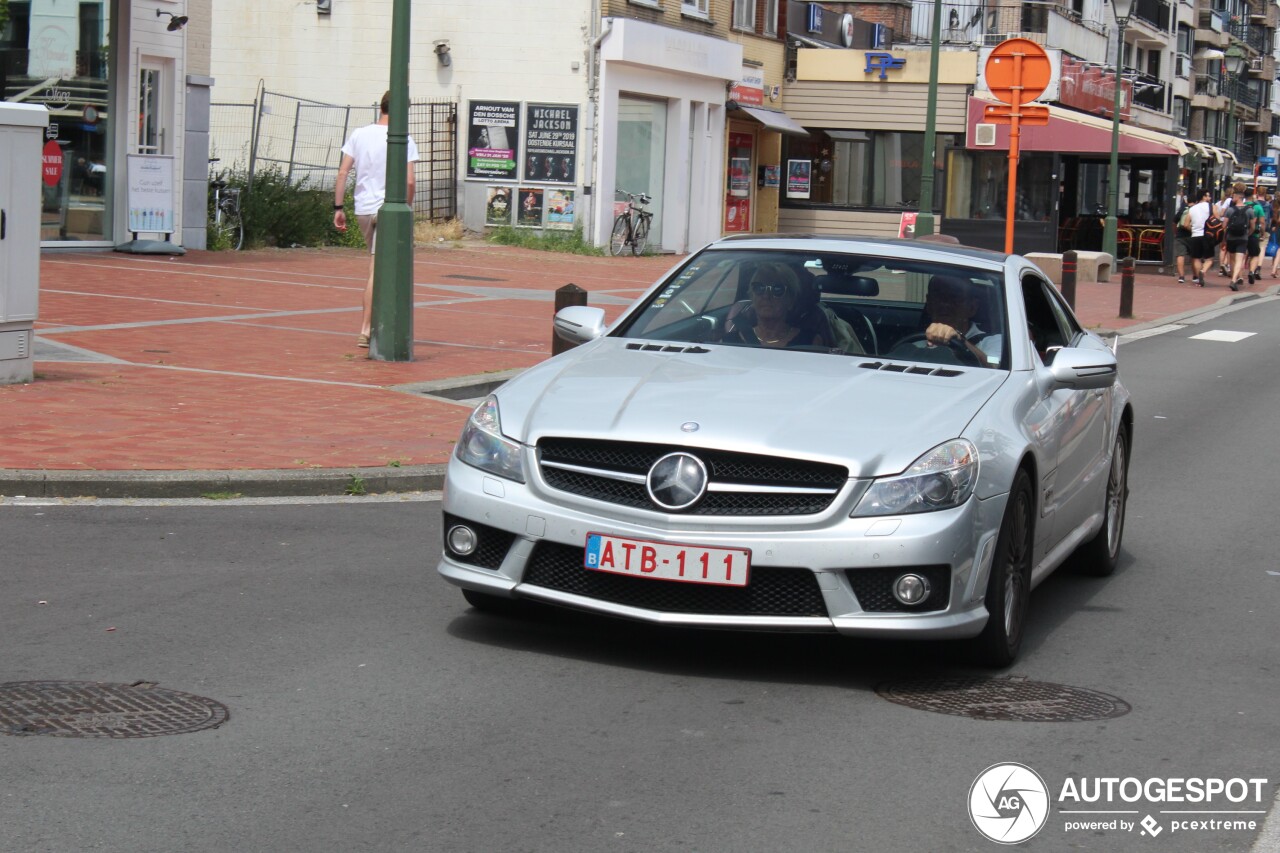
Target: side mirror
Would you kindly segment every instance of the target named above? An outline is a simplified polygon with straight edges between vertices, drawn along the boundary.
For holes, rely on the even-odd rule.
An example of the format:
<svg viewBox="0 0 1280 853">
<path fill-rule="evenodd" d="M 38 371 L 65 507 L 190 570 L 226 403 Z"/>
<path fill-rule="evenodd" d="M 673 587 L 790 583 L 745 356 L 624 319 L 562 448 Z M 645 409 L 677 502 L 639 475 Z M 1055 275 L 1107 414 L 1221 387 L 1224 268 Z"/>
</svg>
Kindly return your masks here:
<svg viewBox="0 0 1280 853">
<path fill-rule="evenodd" d="M 570 306 L 560 310 L 554 317 L 553 326 L 555 335 L 565 341 L 576 345 L 589 342 L 603 336 L 606 328 L 604 310 L 599 308 L 587 306 Z"/>
<path fill-rule="evenodd" d="M 1114 386 L 1118 372 L 1118 364 L 1115 354 L 1106 349 L 1087 349 L 1064 347 L 1056 352 L 1052 363 L 1048 368 L 1055 384 L 1061 387 L 1086 390 L 1091 389 L 1104 389 Z"/>
</svg>

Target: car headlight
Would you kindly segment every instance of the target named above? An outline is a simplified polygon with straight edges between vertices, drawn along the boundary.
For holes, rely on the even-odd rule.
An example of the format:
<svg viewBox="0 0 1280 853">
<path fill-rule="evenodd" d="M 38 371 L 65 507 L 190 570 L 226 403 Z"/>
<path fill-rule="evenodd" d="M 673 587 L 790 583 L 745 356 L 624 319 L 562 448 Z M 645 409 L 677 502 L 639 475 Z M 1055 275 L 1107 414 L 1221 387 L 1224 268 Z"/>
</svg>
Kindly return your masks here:
<svg viewBox="0 0 1280 853">
<path fill-rule="evenodd" d="M 978 476 L 979 461 L 976 446 L 964 439 L 954 439 L 936 447 L 919 458 L 903 474 L 874 481 L 859 502 L 851 516 L 858 517 L 892 515 L 926 512 L 956 507 L 964 503 L 973 492 Z"/>
<path fill-rule="evenodd" d="M 521 483 L 525 482 L 522 459 L 522 445 L 502 436 L 497 397 L 490 396 L 475 409 L 465 425 L 455 450 L 458 459 L 482 470 Z"/>
</svg>

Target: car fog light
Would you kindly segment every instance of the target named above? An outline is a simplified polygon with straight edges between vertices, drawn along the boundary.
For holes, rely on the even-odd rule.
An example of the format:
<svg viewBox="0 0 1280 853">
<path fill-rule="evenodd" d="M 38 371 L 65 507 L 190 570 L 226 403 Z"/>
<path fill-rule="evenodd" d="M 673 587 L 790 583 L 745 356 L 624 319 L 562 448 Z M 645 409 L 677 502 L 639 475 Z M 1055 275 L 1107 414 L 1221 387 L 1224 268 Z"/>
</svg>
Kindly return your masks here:
<svg viewBox="0 0 1280 853">
<path fill-rule="evenodd" d="M 898 601 L 906 605 L 915 605 L 927 598 L 930 592 L 930 586 L 927 580 L 919 575 L 911 574 L 905 574 L 895 581 L 893 592 Z"/>
<path fill-rule="evenodd" d="M 464 525 L 456 525 L 448 531 L 447 542 L 450 550 L 461 556 L 467 556 L 474 552 L 478 543 L 478 537 L 472 529 Z"/>
</svg>

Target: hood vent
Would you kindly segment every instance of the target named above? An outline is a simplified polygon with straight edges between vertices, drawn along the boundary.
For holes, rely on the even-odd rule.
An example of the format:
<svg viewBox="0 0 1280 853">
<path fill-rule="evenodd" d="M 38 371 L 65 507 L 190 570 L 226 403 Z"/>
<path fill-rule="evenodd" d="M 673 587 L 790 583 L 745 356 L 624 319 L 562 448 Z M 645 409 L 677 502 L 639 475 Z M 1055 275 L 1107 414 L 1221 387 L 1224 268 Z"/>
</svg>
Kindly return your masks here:
<svg viewBox="0 0 1280 853">
<path fill-rule="evenodd" d="M 695 345 L 689 346 L 669 345 L 632 343 L 625 346 L 629 350 L 635 350 L 651 352 L 684 353 L 701 354 L 711 351 L 703 347 Z"/>
<path fill-rule="evenodd" d="M 942 367 L 930 367 L 918 365 L 877 362 L 863 362 L 859 367 L 868 369 L 915 375 L 924 375 L 944 377 L 953 377 L 962 375 L 963 371 Z"/>
</svg>

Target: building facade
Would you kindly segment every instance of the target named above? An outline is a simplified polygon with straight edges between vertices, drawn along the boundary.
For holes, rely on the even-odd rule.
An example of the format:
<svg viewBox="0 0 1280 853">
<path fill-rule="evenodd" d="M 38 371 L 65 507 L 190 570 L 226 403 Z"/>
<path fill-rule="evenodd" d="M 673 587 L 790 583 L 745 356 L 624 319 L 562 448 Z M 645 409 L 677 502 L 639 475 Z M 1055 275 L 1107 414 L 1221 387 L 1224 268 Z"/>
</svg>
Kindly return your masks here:
<svg viewBox="0 0 1280 853">
<path fill-rule="evenodd" d="M 169 237 L 175 244 L 195 240 L 202 246 L 205 221 L 208 68 L 211 0 L 156 0 L 145 5 L 124 0 L 82 0 L 76 4 L 51 0 L 8 2 L 0 46 L 0 84 L 6 101 L 45 105 L 49 118 L 40 176 L 42 193 L 40 236 L 43 247 L 98 247 L 118 244 L 133 236 Z"/>
</svg>

